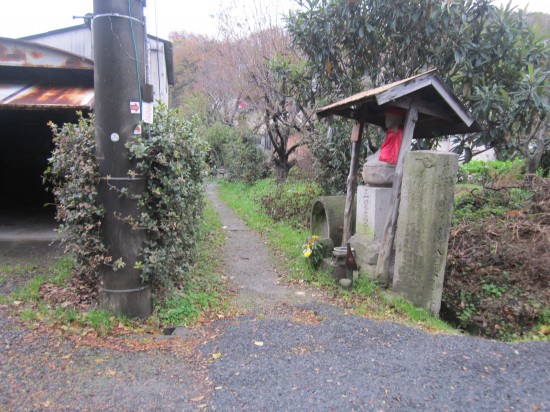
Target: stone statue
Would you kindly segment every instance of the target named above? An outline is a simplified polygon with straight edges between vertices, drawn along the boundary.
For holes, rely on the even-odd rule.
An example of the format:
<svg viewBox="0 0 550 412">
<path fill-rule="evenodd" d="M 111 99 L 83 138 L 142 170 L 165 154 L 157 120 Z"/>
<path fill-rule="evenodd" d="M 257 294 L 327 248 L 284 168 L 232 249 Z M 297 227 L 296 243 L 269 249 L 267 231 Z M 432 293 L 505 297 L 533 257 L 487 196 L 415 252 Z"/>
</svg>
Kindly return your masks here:
<svg viewBox="0 0 550 412">
<path fill-rule="evenodd" d="M 368 157 L 363 167 L 362 176 L 365 184 L 373 186 L 392 186 L 395 168 L 403 135 L 403 125 L 406 113 L 405 111 L 395 108 L 390 108 L 385 111 L 386 138 L 381 147 L 376 153 Z"/>
</svg>

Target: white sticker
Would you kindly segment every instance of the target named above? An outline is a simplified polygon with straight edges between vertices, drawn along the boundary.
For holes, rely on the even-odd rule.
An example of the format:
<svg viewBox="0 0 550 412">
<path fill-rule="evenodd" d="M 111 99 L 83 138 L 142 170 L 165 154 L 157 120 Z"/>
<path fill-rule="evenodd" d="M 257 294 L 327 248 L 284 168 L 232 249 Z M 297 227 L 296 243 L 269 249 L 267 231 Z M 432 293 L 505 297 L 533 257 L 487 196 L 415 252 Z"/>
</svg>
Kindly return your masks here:
<svg viewBox="0 0 550 412">
<path fill-rule="evenodd" d="M 140 124 L 136 125 L 136 126 L 134 130 L 134 135 L 138 135 L 142 134 L 142 128 L 141 124 Z"/>
<path fill-rule="evenodd" d="M 141 112 L 140 107 L 140 103 L 138 102 L 130 102 L 130 110 L 131 114 L 140 114 Z"/>
<path fill-rule="evenodd" d="M 116 133 L 112 133 L 110 137 L 112 142 L 118 142 L 119 140 L 119 135 Z"/>
<path fill-rule="evenodd" d="M 143 105 L 143 110 L 142 119 L 145 123 L 150 124 L 154 123 L 153 122 L 153 108 L 154 104 L 152 103 L 144 102 Z"/>
</svg>

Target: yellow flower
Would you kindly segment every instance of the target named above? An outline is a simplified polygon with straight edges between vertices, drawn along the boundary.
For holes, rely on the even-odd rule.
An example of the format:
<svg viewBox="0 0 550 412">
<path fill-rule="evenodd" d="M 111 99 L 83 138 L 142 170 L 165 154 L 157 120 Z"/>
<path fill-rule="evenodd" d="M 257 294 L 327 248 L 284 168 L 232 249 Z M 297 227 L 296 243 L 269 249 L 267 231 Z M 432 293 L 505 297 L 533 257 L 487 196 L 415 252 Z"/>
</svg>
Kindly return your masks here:
<svg viewBox="0 0 550 412">
<path fill-rule="evenodd" d="M 312 250 L 309 248 L 308 248 L 304 251 L 304 255 L 307 259 L 312 253 Z"/>
<path fill-rule="evenodd" d="M 314 235 L 313 234 L 312 239 L 317 239 L 320 237 L 318 235 Z"/>
</svg>

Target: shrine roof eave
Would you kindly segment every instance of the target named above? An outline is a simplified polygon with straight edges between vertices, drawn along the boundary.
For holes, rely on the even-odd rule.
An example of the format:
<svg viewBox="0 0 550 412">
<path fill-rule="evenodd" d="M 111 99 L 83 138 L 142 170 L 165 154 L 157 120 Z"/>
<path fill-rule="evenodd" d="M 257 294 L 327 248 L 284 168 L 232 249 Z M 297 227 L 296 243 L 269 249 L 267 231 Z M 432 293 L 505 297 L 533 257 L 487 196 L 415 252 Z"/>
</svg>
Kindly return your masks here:
<svg viewBox="0 0 550 412">
<path fill-rule="evenodd" d="M 407 109 L 413 99 L 418 108 L 419 116 L 414 131 L 414 138 L 430 138 L 447 135 L 470 133 L 483 131 L 481 127 L 451 90 L 438 75 L 436 71 L 432 70 L 397 82 L 361 92 L 319 109 L 316 116 L 321 119 L 333 115 L 377 125 L 384 128 L 384 111 L 391 107 Z"/>
</svg>

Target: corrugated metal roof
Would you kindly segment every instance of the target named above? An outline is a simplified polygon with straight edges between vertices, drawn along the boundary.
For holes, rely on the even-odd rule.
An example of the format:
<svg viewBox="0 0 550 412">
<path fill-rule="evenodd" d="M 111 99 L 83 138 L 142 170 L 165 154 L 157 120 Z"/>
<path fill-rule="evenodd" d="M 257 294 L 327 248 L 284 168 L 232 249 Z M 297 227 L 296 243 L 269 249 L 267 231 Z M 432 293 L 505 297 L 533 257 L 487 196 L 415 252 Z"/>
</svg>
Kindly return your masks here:
<svg viewBox="0 0 550 412">
<path fill-rule="evenodd" d="M 0 37 L 0 65 L 5 66 L 28 67 L 60 68 L 81 69 L 93 70 L 93 61 L 84 57 L 65 51 L 35 43 L 14 39 Z"/>
<path fill-rule="evenodd" d="M 94 97 L 94 91 L 93 87 L 82 87 L 62 85 L 54 85 L 42 83 L 37 83 L 11 82 L 0 82 L 0 108 L 61 108 L 90 109 L 93 103 Z"/>
</svg>

